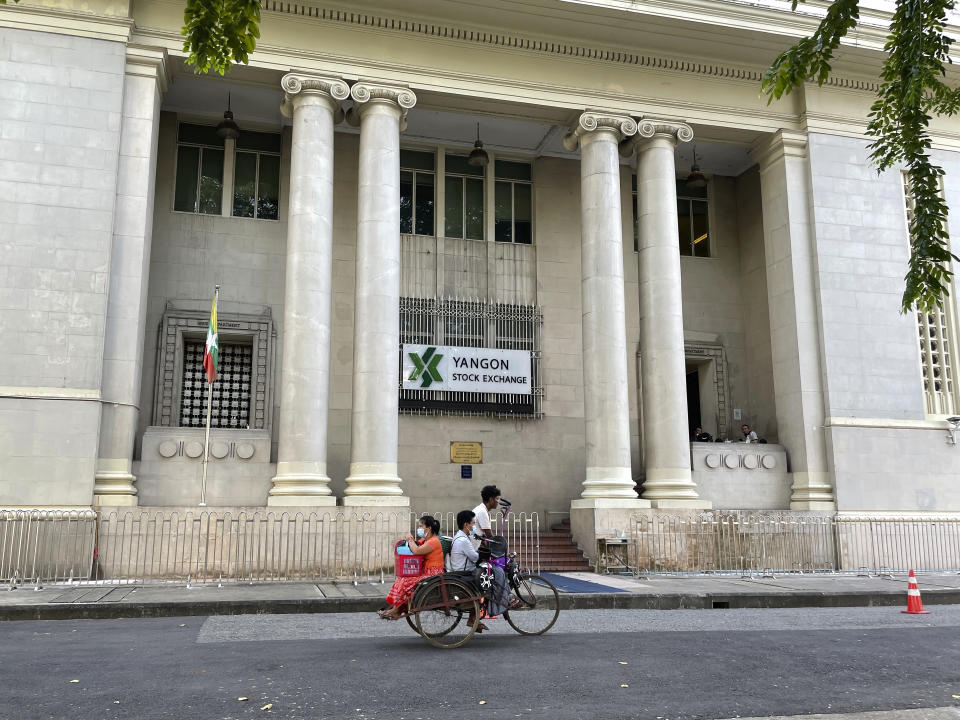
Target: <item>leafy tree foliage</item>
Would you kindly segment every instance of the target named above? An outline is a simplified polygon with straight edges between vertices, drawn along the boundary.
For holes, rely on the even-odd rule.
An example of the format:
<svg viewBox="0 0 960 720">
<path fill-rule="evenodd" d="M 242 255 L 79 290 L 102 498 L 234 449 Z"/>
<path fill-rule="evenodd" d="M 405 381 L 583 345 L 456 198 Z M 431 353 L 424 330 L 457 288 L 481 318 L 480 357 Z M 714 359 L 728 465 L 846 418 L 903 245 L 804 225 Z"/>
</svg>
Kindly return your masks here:
<svg viewBox="0 0 960 720">
<path fill-rule="evenodd" d="M 185 37 L 184 51 L 189 53 L 187 62 L 192 65 L 199 74 L 214 70 L 222 75 L 235 63 L 247 63 L 249 54 L 255 50 L 256 40 L 260 37 L 259 28 L 261 17 L 260 0 L 187 0 L 184 16 L 184 26 L 181 32 Z"/>
<path fill-rule="evenodd" d="M 941 195 L 942 168 L 931 162 L 929 124 L 933 115 L 953 116 L 960 110 L 960 90 L 944 83 L 952 40 L 944 31 L 949 12 L 954 9 L 957 0 L 897 0 L 886 44 L 879 91 L 870 111 L 867 131 L 871 139 L 871 159 L 879 172 L 900 166 L 907 172 L 914 208 L 909 228 L 911 251 L 902 300 L 902 312 L 908 312 L 915 307 L 927 309 L 939 304 L 948 296 L 951 278 L 950 259 L 960 260 L 950 252 L 947 231 L 947 207 Z M 842 40 L 859 22 L 859 0 L 834 0 L 815 32 L 777 57 L 763 78 L 762 88 L 769 101 L 780 98 L 806 82 L 824 83 L 832 72 L 831 61 Z M 807 0 L 792 0 L 792 10 Z"/>
</svg>

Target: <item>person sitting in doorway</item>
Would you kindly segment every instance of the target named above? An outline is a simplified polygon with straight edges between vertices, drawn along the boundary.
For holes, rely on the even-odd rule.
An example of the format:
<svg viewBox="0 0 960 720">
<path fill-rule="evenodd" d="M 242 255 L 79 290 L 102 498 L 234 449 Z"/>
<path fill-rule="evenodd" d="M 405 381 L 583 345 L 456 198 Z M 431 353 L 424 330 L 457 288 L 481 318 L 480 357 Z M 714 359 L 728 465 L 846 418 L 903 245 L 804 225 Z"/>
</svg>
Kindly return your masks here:
<svg viewBox="0 0 960 720">
<path fill-rule="evenodd" d="M 759 439 L 757 433 L 751 429 L 748 424 L 743 424 L 741 428 L 743 436 L 742 441 L 744 443 L 758 443 Z"/>
<path fill-rule="evenodd" d="M 429 515 L 424 515 L 418 520 L 417 540 L 409 533 L 405 536 L 411 552 L 416 555 L 427 555 L 422 574 L 418 576 L 396 578 L 385 600 L 390 608 L 379 611 L 380 618 L 395 620 L 401 617 L 406 606 L 409 601 L 418 582 L 426 577 L 443 573 L 445 569 L 442 545 L 439 539 L 440 522 Z"/>
<path fill-rule="evenodd" d="M 710 434 L 703 430 L 703 428 L 698 426 L 695 430 L 693 434 L 692 441 L 697 442 L 713 442 L 713 438 Z"/>
</svg>

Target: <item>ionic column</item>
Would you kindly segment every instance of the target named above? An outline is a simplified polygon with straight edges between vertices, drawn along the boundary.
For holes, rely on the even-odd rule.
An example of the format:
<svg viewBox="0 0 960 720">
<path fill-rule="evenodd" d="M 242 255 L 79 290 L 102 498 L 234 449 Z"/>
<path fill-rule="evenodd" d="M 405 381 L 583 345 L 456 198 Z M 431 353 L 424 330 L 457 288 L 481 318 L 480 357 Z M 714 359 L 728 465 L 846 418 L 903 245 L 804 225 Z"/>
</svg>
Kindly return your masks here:
<svg viewBox="0 0 960 720">
<path fill-rule="evenodd" d="M 333 199 L 334 125 L 342 116 L 340 102 L 349 96 L 349 88 L 343 80 L 288 73 L 281 81 L 285 96 L 282 112 L 293 120 L 288 219 L 278 435 L 279 441 L 277 471 L 268 499 L 268 505 L 336 505 L 330 490 L 326 464 L 329 390 L 333 224 Z"/>
<path fill-rule="evenodd" d="M 824 427 L 825 416 L 815 275 L 814 238 L 810 215 L 810 174 L 806 135 L 780 132 L 755 144 L 752 153 L 760 167 L 764 238 L 776 410 L 779 440 L 787 448 L 793 480 L 790 508 L 797 510 L 835 510 L 833 483 L 829 467 Z"/>
<path fill-rule="evenodd" d="M 167 84 L 166 51 L 132 48 L 127 49 L 123 96 L 119 159 L 103 358 L 101 422 L 93 501 L 97 505 L 137 505 L 137 492 L 132 467 L 135 438 L 138 423 L 152 230 L 160 103 Z"/>
<path fill-rule="evenodd" d="M 638 499 L 631 468 L 625 314 L 620 173 L 618 146 L 621 140 L 636 133 L 637 123 L 628 116 L 587 110 L 580 118 L 577 126 L 563 141 L 568 150 L 581 149 L 581 272 L 586 474 L 581 500 L 573 502 L 573 507 L 649 507 L 649 503 Z"/>
<path fill-rule="evenodd" d="M 414 107 L 417 98 L 409 89 L 358 82 L 350 91 L 354 100 L 351 121 L 360 123 L 359 173 L 352 411 L 352 440 L 350 469 L 343 505 L 409 505 L 409 498 L 403 497 L 397 468 L 398 442 L 400 238 L 399 177 L 399 136 L 407 109 Z"/>
<path fill-rule="evenodd" d="M 681 283 L 674 151 L 677 143 L 692 141 L 693 131 L 687 124 L 645 119 L 638 124 L 638 185 L 640 340 L 642 404 L 646 467 L 643 497 L 659 508 L 710 508 L 711 502 L 700 500 L 692 478 L 687 407 Z"/>
</svg>

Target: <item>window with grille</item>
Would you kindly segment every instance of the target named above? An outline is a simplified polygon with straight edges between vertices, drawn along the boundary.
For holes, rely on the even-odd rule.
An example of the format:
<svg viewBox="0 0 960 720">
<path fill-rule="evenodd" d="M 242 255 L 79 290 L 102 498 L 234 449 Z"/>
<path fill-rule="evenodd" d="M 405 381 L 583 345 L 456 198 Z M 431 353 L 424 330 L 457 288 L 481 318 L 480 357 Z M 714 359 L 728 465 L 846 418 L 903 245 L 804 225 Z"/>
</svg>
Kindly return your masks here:
<svg viewBox="0 0 960 720">
<path fill-rule="evenodd" d="M 930 310 L 920 310 L 916 312 L 926 409 L 928 415 L 952 415 L 960 411 L 960 397 L 954 375 L 956 367 L 956 352 L 953 347 L 958 335 L 953 297 L 941 298 L 941 304 Z M 908 232 L 913 219 L 914 203 L 907 173 L 902 174 Z"/>
<path fill-rule="evenodd" d="M 219 372 L 213 387 L 211 407 L 211 428 L 245 428 L 249 427 L 251 388 L 253 363 L 252 344 L 222 343 L 219 350 Z M 205 427 L 208 385 L 202 364 L 205 346 L 204 340 L 186 340 L 184 344 L 180 420 L 180 427 Z"/>
<path fill-rule="evenodd" d="M 532 351 L 532 393 L 528 395 L 496 393 L 478 393 L 426 390 L 400 390 L 399 406 L 402 413 L 413 414 L 505 416 L 541 418 L 543 389 L 540 378 L 540 333 L 542 325 L 542 312 L 537 306 L 453 300 L 442 300 L 404 297 L 400 299 L 401 344 L 433 344 L 466 347 L 482 347 Z"/>
</svg>

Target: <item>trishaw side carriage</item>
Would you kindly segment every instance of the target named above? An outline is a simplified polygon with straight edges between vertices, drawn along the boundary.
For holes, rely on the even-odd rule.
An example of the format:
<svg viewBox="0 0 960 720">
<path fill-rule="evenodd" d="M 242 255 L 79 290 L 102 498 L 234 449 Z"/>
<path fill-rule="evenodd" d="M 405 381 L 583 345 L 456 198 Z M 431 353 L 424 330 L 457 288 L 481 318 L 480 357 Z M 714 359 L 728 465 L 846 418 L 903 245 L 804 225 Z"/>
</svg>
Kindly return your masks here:
<svg viewBox="0 0 960 720">
<path fill-rule="evenodd" d="M 476 632 L 493 578 L 493 565 L 498 557 L 504 558 L 503 567 L 511 592 L 510 609 L 503 611 L 503 617 L 514 630 L 523 635 L 540 635 L 546 632 L 555 624 L 560 611 L 558 590 L 545 577 L 523 570 L 517 562 L 517 552 L 506 556 L 506 544 L 502 537 L 490 540 L 484 539 L 477 570 L 447 572 L 426 577 L 416 585 L 406 610 L 403 615 L 411 627 L 434 646 L 441 648 L 457 648 L 468 642 Z"/>
</svg>

